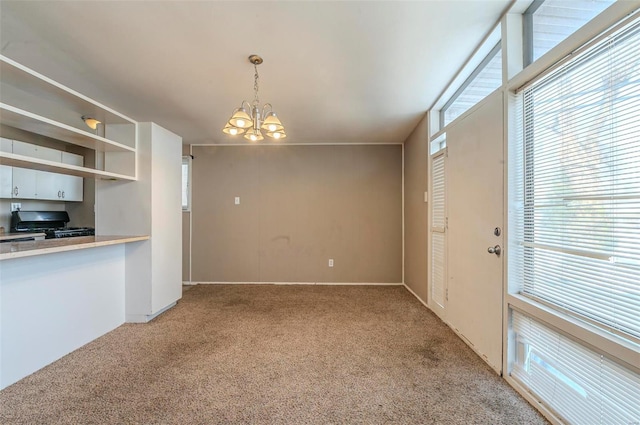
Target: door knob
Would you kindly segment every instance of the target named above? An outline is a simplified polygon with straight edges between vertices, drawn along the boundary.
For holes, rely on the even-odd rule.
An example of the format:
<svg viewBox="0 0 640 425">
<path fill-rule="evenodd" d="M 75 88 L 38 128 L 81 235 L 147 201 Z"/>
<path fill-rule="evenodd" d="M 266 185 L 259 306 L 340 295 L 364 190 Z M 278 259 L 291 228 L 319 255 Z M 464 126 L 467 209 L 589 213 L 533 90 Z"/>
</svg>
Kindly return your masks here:
<svg viewBox="0 0 640 425">
<path fill-rule="evenodd" d="M 501 248 L 500 245 L 495 245 L 495 247 L 490 247 L 487 249 L 488 253 L 498 255 L 496 256 L 500 256 L 501 252 Z"/>
</svg>

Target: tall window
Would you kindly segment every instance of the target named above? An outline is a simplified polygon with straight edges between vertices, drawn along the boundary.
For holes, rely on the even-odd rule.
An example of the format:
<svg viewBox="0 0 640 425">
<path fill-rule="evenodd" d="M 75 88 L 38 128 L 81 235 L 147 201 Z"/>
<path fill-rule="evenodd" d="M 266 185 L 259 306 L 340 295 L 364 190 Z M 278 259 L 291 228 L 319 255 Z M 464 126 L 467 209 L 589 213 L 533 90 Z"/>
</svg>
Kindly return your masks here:
<svg viewBox="0 0 640 425">
<path fill-rule="evenodd" d="M 637 19 L 527 86 L 521 93 L 522 140 L 514 148 L 510 179 L 511 209 L 509 256 L 510 285 L 518 285 L 520 294 L 596 332 L 617 336 L 611 340 L 625 341 L 626 346 L 640 347 L 640 48 L 640 21 Z M 531 319 L 514 312 L 512 328 L 518 340 L 514 375 L 544 402 L 570 423 L 609 424 L 640 422 L 640 375 L 603 351 L 596 352 Z"/>
</svg>

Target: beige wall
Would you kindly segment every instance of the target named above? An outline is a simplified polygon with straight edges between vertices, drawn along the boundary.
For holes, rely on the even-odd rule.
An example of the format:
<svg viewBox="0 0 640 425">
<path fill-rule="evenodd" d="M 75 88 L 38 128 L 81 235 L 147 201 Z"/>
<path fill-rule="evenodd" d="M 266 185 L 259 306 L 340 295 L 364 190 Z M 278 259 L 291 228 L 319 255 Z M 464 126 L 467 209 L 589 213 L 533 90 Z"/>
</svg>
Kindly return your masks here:
<svg viewBox="0 0 640 425">
<path fill-rule="evenodd" d="M 194 282 L 317 282 L 400 283 L 402 279 L 402 150 L 401 145 L 283 146 L 241 146 L 233 147 L 193 146 L 192 277 Z M 334 268 L 327 267 L 329 257 L 335 260 Z M 235 196 L 240 197 L 240 205 L 234 205 Z"/>
<path fill-rule="evenodd" d="M 405 186 L 405 208 L 404 212 L 405 226 L 405 283 L 422 301 L 427 302 L 427 237 L 428 233 L 427 218 L 427 208 L 428 204 L 424 202 L 424 194 L 428 187 L 427 177 L 428 139 L 427 114 L 418 125 L 405 142 L 404 164 Z"/>
</svg>

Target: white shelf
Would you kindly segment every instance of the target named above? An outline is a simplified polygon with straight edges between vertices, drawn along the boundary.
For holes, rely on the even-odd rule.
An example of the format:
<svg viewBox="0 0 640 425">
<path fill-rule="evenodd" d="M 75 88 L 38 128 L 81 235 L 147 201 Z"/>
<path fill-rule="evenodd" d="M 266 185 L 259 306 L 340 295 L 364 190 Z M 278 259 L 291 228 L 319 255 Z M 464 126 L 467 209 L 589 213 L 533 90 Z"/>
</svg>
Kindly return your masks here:
<svg viewBox="0 0 640 425">
<path fill-rule="evenodd" d="M 137 180 L 135 176 L 124 175 L 95 169 L 78 166 L 57 162 L 19 155 L 11 153 L 0 152 L 0 164 L 9 166 L 32 169 L 70 175 L 93 178 L 98 178 L 110 180 L 128 180 L 132 181 Z"/>
<path fill-rule="evenodd" d="M 0 102 L 0 123 L 51 138 L 98 151 L 113 152 L 135 152 L 136 149 L 72 127 L 6 104 Z"/>
<path fill-rule="evenodd" d="M 136 122 L 104 105 L 97 102 L 71 89 L 0 54 L 0 73 L 3 83 L 20 89 L 38 98 L 54 100 L 61 108 L 76 112 L 79 119 L 82 115 L 88 115 L 99 120 L 106 125 L 113 124 L 136 124 Z"/>
</svg>

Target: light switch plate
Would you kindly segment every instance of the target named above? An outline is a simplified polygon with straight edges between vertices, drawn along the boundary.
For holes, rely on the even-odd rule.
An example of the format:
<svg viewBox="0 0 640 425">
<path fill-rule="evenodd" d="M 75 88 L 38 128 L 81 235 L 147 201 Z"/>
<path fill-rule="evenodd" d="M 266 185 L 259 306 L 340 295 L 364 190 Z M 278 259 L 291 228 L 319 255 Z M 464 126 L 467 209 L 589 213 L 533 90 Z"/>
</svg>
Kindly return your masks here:
<svg viewBox="0 0 640 425">
<path fill-rule="evenodd" d="M 424 202 L 427 203 L 428 203 L 428 193 L 426 190 L 424 193 Z"/>
<path fill-rule="evenodd" d="M 239 205 L 240 203 L 240 197 L 235 197 L 235 201 L 234 199 L 235 205 Z"/>
</svg>

